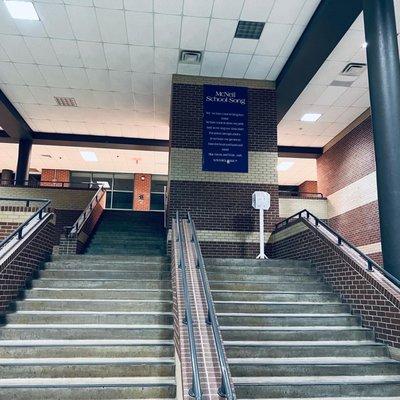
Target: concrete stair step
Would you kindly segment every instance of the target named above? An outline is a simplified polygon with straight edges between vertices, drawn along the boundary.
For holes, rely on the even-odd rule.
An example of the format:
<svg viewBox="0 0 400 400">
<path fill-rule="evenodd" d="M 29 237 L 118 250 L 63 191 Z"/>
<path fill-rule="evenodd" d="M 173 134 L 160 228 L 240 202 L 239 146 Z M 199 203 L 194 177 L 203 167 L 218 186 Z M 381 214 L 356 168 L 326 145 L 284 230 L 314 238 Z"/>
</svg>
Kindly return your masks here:
<svg viewBox="0 0 400 400">
<path fill-rule="evenodd" d="M 65 298 L 67 299 L 27 299 L 23 301 L 18 301 L 13 304 L 13 309 L 20 311 L 31 311 L 35 310 L 44 311 L 57 311 L 61 310 L 66 311 L 128 311 L 147 311 L 166 312 L 172 310 L 172 301 L 168 300 L 127 300 L 113 299 L 109 300 L 103 299 L 96 299 L 94 300 Z"/>
<path fill-rule="evenodd" d="M 36 288 L 25 292 L 25 299 L 68 299 L 70 298 L 86 300 L 92 299 L 93 300 L 97 299 L 106 300 L 120 300 L 124 299 L 131 300 L 172 300 L 172 290 L 167 289 L 159 290 L 142 290 L 138 289 L 134 290 L 128 289 L 73 289 L 61 288 L 57 289 L 53 288 Z"/>
<path fill-rule="evenodd" d="M 361 396 L 363 397 L 358 396 L 354 397 L 344 397 L 340 396 L 340 397 L 308 397 L 296 397 L 296 400 L 399 400 L 398 396 L 394 397 L 386 397 L 388 396 L 383 397 L 379 396 L 380 397 L 369 397 Z M 293 398 L 286 398 L 280 397 L 279 400 L 293 400 Z M 269 398 L 269 400 L 278 400 L 278 398 Z M 250 400 L 252 399 L 247 399 L 241 398 L 241 400 Z M 259 400 L 265 400 L 265 398 L 259 398 Z"/>
<path fill-rule="evenodd" d="M 311 357 L 389 357 L 387 347 L 373 341 L 278 341 L 226 341 L 225 339 L 224 344 L 226 353 L 228 358 L 288 358 Z"/>
<path fill-rule="evenodd" d="M 12 398 L 16 400 L 28 399 L 33 400 L 76 399 L 85 400 L 114 398 L 118 397 L 125 398 L 151 398 L 155 397 L 168 398 L 174 397 L 176 392 L 175 387 L 175 379 L 171 377 L 104 377 L 100 378 L 41 378 L 19 379 L 0 379 L 0 400 Z"/>
<path fill-rule="evenodd" d="M 273 302 L 251 301 L 214 301 L 215 308 L 218 313 L 230 313 L 234 312 L 243 313 L 316 313 L 346 313 L 350 312 L 350 306 L 337 302 L 330 303 L 326 302 L 321 303 L 313 302 Z"/>
<path fill-rule="evenodd" d="M 329 290 L 329 286 L 322 282 L 288 282 L 284 281 L 280 282 L 273 282 L 242 281 L 238 280 L 232 281 L 220 281 L 222 280 L 214 281 L 210 280 L 210 286 L 212 290 L 223 290 L 238 291 L 242 290 L 247 291 L 285 291 L 308 292 L 312 291 L 317 292 Z"/>
<path fill-rule="evenodd" d="M 112 270 L 108 271 L 104 270 L 85 270 L 81 269 L 71 270 L 47 269 L 40 271 L 40 277 L 44 278 L 57 279 L 61 280 L 64 279 L 129 279 L 148 279 L 161 280 L 170 279 L 170 272 L 162 272 L 142 270 L 143 271 L 126 271 Z"/>
<path fill-rule="evenodd" d="M 301 326 L 299 327 L 295 326 L 287 327 L 277 326 L 273 327 L 267 326 L 263 327 L 255 326 L 220 326 L 223 339 L 228 341 L 237 340 L 266 341 L 316 341 L 367 340 L 374 340 L 374 335 L 371 330 L 357 326 L 331 326 L 327 327 L 323 326 Z"/>
<path fill-rule="evenodd" d="M 86 254 L 93 254 L 100 255 L 98 254 L 109 255 L 117 255 L 124 254 L 128 256 L 145 255 L 152 256 L 156 255 L 160 255 L 161 256 L 165 254 L 165 250 L 150 250 L 146 251 L 138 249 L 139 250 L 132 249 L 118 248 L 114 248 L 98 250 L 97 249 L 91 250 L 89 246 Z"/>
<path fill-rule="evenodd" d="M 85 357 L 107 358 L 112 357 L 174 357 L 174 343 L 172 339 L 166 340 L 156 339 L 128 339 L 91 339 L 69 340 L 58 339 L 18 340 L 0 340 L 0 359 L 5 358 L 66 358 Z"/>
<path fill-rule="evenodd" d="M 149 262 L 154 263 L 170 262 L 170 258 L 165 256 L 143 256 L 139 255 L 130 257 L 126 257 L 125 255 L 114 255 L 110 256 L 104 255 L 89 255 L 85 254 L 81 255 L 74 254 L 70 255 L 52 255 L 52 261 L 60 261 L 63 263 L 73 263 L 77 261 L 86 262 L 109 262 L 113 263 L 117 262 L 128 262 L 126 261 L 137 263 Z"/>
<path fill-rule="evenodd" d="M 345 313 L 345 314 L 299 313 L 277 313 L 279 314 L 267 313 L 217 313 L 220 325 L 231 326 L 315 326 L 359 326 L 359 318 L 355 316 Z"/>
<path fill-rule="evenodd" d="M 309 376 L 324 376 L 345 375 L 349 376 L 360 375 L 400 375 L 400 363 L 389 358 L 379 357 L 309 357 L 305 358 L 285 358 L 281 359 L 277 358 L 233 359 L 229 359 L 229 365 L 232 376 L 236 377 L 249 376 L 258 377 Z"/>
<path fill-rule="evenodd" d="M 316 274 L 315 270 L 310 267 L 297 267 L 273 266 L 250 266 L 235 265 L 231 266 L 223 265 L 207 265 L 206 267 L 207 273 L 216 273 L 223 274 L 225 273 L 235 275 L 247 274 L 254 275 L 285 275 L 289 274 L 304 275 Z"/>
<path fill-rule="evenodd" d="M 108 262 L 87 262 L 63 263 L 58 261 L 56 262 L 50 262 L 45 264 L 45 269 L 64 270 L 78 270 L 80 269 L 87 270 L 124 271 L 141 271 L 143 270 L 148 271 L 169 272 L 171 268 L 170 263 L 167 262 L 163 263 L 149 263 L 121 262 L 114 262 L 116 263 Z"/>
<path fill-rule="evenodd" d="M 311 262 L 307 261 L 298 260 L 280 259 L 271 259 L 265 260 L 242 258 L 205 258 L 204 260 L 207 267 L 212 266 L 226 266 L 230 267 L 235 266 L 258 267 L 264 266 L 269 267 L 276 267 L 280 266 L 288 268 L 290 267 L 294 268 L 303 267 L 307 267 L 311 268 Z"/>
<path fill-rule="evenodd" d="M 279 398 L 283 397 L 296 398 L 302 397 L 351 396 L 397 396 L 400 392 L 400 375 L 358 376 L 312 376 L 290 377 L 238 377 L 233 379 L 235 385 L 236 393 L 239 398 Z"/>
<path fill-rule="evenodd" d="M 173 377 L 175 374 L 175 362 L 174 358 L 146 358 L 118 357 L 102 358 L 77 357 L 75 358 L 43 358 L 7 359 L 0 359 L 0 369 L 2 378 L 6 379 L 47 378 L 71 378 L 78 377 L 82 378 L 99 377 L 147 377 L 166 376 Z"/>
<path fill-rule="evenodd" d="M 210 281 L 225 281 L 232 282 L 240 280 L 243 283 L 250 283 L 254 281 L 258 283 L 265 282 L 269 283 L 278 282 L 283 282 L 287 283 L 292 282 L 303 283 L 317 283 L 322 281 L 321 275 L 315 274 L 284 274 L 279 275 L 275 274 L 270 275 L 264 274 L 245 274 L 219 273 L 207 272 L 207 275 Z"/>
<path fill-rule="evenodd" d="M 283 292 L 271 291 L 247 291 L 213 290 L 212 294 L 214 301 L 259 301 L 292 302 L 325 302 L 323 301 L 332 302 L 337 301 L 340 299 L 338 295 L 331 292 L 289 292 L 281 291 Z"/>
</svg>

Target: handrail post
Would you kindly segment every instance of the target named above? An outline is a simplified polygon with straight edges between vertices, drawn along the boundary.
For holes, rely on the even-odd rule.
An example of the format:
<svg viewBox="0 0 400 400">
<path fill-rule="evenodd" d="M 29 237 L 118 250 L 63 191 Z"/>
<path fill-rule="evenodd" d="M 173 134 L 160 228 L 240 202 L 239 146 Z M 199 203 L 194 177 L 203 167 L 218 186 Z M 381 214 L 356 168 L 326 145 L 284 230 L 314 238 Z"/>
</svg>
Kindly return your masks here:
<svg viewBox="0 0 400 400">
<path fill-rule="evenodd" d="M 23 237 L 23 226 L 21 226 L 19 230 L 18 228 L 18 240 L 21 240 Z"/>
<path fill-rule="evenodd" d="M 205 318 L 205 323 L 208 325 L 212 325 L 211 317 L 210 312 L 210 306 L 208 306 L 207 315 L 206 320 Z"/>
<path fill-rule="evenodd" d="M 223 398 L 227 398 L 228 397 L 227 390 L 227 383 L 223 374 L 222 373 L 221 381 L 221 385 L 218 389 L 218 395 Z"/>
</svg>

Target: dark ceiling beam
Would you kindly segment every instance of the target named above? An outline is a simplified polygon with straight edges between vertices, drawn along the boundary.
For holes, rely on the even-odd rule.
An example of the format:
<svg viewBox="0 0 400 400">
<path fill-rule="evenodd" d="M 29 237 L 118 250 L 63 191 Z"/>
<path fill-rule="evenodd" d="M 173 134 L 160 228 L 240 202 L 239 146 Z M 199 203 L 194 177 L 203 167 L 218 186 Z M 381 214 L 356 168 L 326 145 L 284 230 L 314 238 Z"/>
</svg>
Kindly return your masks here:
<svg viewBox="0 0 400 400">
<path fill-rule="evenodd" d="M 317 147 L 310 147 L 288 146 L 278 146 L 278 155 L 279 157 L 302 158 L 317 158 L 323 154 L 323 148 Z"/>
<path fill-rule="evenodd" d="M 277 107 L 278 123 L 281 121 L 287 112 L 311 80 L 361 12 L 363 7 L 363 0 L 322 0 L 319 5 L 276 81 L 277 99 Z"/>
<path fill-rule="evenodd" d="M 7 135 L 15 140 L 19 141 L 21 139 L 28 140 L 32 139 L 32 130 L 17 110 L 8 99 L 4 93 L 0 89 L 0 125 Z"/>
</svg>

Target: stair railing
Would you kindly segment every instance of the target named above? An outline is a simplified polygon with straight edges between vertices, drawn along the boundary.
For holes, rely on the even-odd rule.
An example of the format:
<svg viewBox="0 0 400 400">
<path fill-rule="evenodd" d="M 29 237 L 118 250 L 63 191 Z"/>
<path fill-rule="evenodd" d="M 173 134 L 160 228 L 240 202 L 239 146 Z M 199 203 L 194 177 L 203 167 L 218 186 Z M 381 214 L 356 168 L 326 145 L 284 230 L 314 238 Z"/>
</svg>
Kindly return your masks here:
<svg viewBox="0 0 400 400">
<path fill-rule="evenodd" d="M 178 245 L 178 267 L 181 272 L 183 291 L 185 313 L 183 323 L 187 326 L 189 341 L 190 353 L 192 372 L 192 384 L 189 390 L 189 395 L 197 400 L 202 400 L 202 395 L 200 382 L 200 378 L 195 338 L 193 324 L 189 291 L 186 273 L 186 264 L 185 262 L 183 245 L 184 241 L 181 228 L 181 223 L 178 210 L 176 213 L 176 241 Z"/>
<path fill-rule="evenodd" d="M 206 271 L 205 266 L 204 258 L 203 258 L 194 222 L 189 212 L 188 211 L 187 216 L 191 231 L 191 240 L 194 244 L 196 256 L 196 266 L 200 272 L 203 289 L 207 304 L 207 318 L 206 323 L 211 326 L 216 347 L 219 365 L 221 373 L 221 384 L 218 390 L 218 395 L 229 400 L 234 400 L 235 396 L 232 387 L 228 364 L 221 337 L 220 329 L 217 317 L 215 313 L 214 304 Z"/>
<path fill-rule="evenodd" d="M 301 219 L 306 221 L 317 229 L 322 227 L 325 231 L 319 231 L 336 243 L 337 246 L 345 246 L 360 257 L 367 264 L 367 270 L 371 272 L 375 270 L 379 272 L 400 289 L 400 280 L 395 277 L 384 269 L 369 257 L 361 251 L 354 245 L 347 240 L 328 225 L 310 212 L 305 209 L 280 222 L 275 226 L 275 230 L 280 230 L 284 228 L 294 221 Z"/>
</svg>

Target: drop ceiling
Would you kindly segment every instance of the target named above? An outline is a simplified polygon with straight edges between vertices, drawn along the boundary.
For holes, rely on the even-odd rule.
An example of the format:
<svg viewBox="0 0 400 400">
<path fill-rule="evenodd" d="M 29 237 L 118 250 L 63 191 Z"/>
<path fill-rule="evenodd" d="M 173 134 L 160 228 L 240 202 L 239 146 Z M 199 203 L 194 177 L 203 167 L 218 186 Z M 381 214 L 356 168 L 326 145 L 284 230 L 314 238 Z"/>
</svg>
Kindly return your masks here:
<svg viewBox="0 0 400 400">
<path fill-rule="evenodd" d="M 0 87 L 34 131 L 167 139 L 169 135 L 169 117 L 171 77 L 173 73 L 275 80 L 319 3 L 317 0 L 38 0 L 33 2 L 41 20 L 33 21 L 12 19 L 2 1 L 0 1 Z M 238 20 L 266 22 L 260 40 L 251 40 L 234 38 Z M 201 65 L 178 64 L 179 49 L 199 50 L 204 52 Z M 61 107 L 56 105 L 54 96 L 75 98 L 78 107 Z"/>
</svg>

